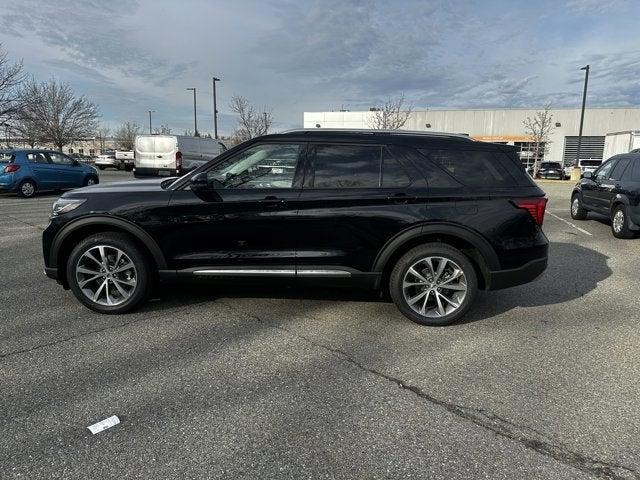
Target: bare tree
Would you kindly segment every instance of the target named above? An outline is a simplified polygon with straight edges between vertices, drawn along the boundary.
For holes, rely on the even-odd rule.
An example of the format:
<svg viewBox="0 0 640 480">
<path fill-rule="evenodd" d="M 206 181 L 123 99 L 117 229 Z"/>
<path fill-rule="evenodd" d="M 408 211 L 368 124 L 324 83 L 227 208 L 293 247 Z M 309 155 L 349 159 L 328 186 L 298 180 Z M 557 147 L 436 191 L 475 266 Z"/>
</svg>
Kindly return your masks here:
<svg viewBox="0 0 640 480">
<path fill-rule="evenodd" d="M 68 83 L 59 82 L 54 79 L 39 83 L 30 78 L 20 90 L 23 103 L 21 118 L 26 119 L 34 125 L 37 133 L 38 141 L 45 143 L 51 143 L 60 150 L 66 145 L 74 141 L 92 136 L 97 128 L 98 106 L 83 96 L 76 97 Z"/>
<path fill-rule="evenodd" d="M 140 125 L 136 123 L 132 122 L 126 122 L 116 129 L 114 133 L 115 140 L 117 147 L 123 150 L 133 150 L 135 145 L 135 140 L 136 136 L 140 133 L 141 129 Z"/>
<path fill-rule="evenodd" d="M 267 134 L 273 125 L 273 117 L 271 111 L 267 111 L 265 107 L 262 112 L 257 111 L 255 107 L 250 104 L 247 98 L 235 94 L 230 101 L 230 109 L 238 115 L 238 124 L 233 136 L 239 141 L 244 141 L 258 136 Z"/>
<path fill-rule="evenodd" d="M 12 123 L 12 129 L 21 139 L 26 144 L 33 148 L 37 145 L 40 135 L 37 125 L 31 120 L 27 116 L 18 114 L 16 119 Z"/>
<path fill-rule="evenodd" d="M 0 43 L 0 124 L 7 123 L 21 110 L 22 102 L 22 98 L 20 94 L 19 87 L 25 79 L 22 61 L 14 63 L 9 62 L 7 53 Z"/>
<path fill-rule="evenodd" d="M 550 144 L 550 136 L 554 129 L 553 118 L 551 111 L 551 105 L 547 103 L 542 110 L 537 111 L 533 117 L 527 117 L 523 122 L 525 133 L 530 136 L 534 144 L 534 162 L 533 175 L 535 179 L 538 175 L 540 165 L 540 161 L 544 156 Z"/>
<path fill-rule="evenodd" d="M 374 129 L 391 130 L 397 130 L 405 125 L 413 110 L 413 105 L 405 103 L 405 97 L 403 93 L 396 99 L 388 98 L 386 102 L 379 106 L 372 108 L 372 115 L 368 123 L 370 128 Z"/>
<path fill-rule="evenodd" d="M 168 125 L 164 124 L 163 124 L 159 127 L 157 127 L 153 129 L 154 133 L 157 134 L 171 134 L 171 129 Z"/>
<path fill-rule="evenodd" d="M 98 142 L 101 153 L 107 149 L 106 145 L 108 139 L 111 132 L 110 128 L 104 125 L 102 125 L 97 129 L 96 134 L 96 139 Z"/>
</svg>

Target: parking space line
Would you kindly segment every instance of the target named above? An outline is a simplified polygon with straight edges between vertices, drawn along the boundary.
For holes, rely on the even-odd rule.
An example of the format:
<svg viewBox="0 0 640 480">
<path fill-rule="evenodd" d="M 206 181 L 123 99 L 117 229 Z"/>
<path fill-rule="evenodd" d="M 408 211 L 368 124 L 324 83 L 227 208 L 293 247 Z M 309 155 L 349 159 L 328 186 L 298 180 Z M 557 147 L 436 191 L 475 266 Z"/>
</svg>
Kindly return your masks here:
<svg viewBox="0 0 640 480">
<path fill-rule="evenodd" d="M 593 236 L 593 234 L 579 227 L 573 223 L 568 221 L 549 211 L 547 211 L 547 213 L 555 218 L 568 225 L 585 234 L 589 236 Z"/>
</svg>

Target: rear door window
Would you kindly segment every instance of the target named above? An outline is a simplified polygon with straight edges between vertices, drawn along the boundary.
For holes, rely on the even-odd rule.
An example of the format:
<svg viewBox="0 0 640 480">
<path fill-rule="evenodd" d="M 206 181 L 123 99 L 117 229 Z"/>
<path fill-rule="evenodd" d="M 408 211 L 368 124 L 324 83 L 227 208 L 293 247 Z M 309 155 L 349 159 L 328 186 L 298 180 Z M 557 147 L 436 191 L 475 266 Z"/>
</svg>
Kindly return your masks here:
<svg viewBox="0 0 640 480">
<path fill-rule="evenodd" d="M 26 154 L 26 157 L 29 163 L 45 164 L 49 164 L 50 163 L 48 159 L 43 152 L 30 152 Z"/>
<path fill-rule="evenodd" d="M 613 168 L 609 177 L 612 180 L 621 180 L 630 162 L 631 161 L 627 158 L 622 157 L 617 163 L 614 168 Z"/>
<path fill-rule="evenodd" d="M 383 188 L 400 188 L 405 187 L 411 184 L 411 178 L 406 170 L 396 157 L 391 154 L 387 149 L 383 149 L 382 170 L 382 178 L 381 180 Z"/>
<path fill-rule="evenodd" d="M 309 182 L 304 182 L 315 188 L 375 188 L 380 187 L 382 147 L 371 145 L 315 145 L 312 150 L 310 176 Z"/>
<path fill-rule="evenodd" d="M 456 150 L 419 150 L 424 154 L 462 184 L 474 187 L 510 187 L 515 185 L 516 181 L 509 173 L 500 160 L 490 151 Z"/>
</svg>

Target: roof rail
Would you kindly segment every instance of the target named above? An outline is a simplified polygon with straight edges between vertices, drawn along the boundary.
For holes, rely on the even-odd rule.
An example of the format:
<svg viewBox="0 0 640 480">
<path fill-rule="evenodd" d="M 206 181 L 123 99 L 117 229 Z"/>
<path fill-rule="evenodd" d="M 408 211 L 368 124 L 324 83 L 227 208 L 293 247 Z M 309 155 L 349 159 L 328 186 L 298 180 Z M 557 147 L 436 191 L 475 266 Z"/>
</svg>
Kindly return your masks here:
<svg viewBox="0 0 640 480">
<path fill-rule="evenodd" d="M 465 139 L 469 141 L 474 141 L 469 135 L 456 133 L 438 132 L 432 132 L 408 130 L 397 130 L 375 129 L 360 129 L 338 128 L 304 128 L 300 129 L 292 129 L 281 132 L 282 134 L 295 133 L 329 132 L 338 133 L 372 134 L 371 135 L 381 134 L 386 135 L 416 135 L 432 137 L 448 137 Z"/>
</svg>

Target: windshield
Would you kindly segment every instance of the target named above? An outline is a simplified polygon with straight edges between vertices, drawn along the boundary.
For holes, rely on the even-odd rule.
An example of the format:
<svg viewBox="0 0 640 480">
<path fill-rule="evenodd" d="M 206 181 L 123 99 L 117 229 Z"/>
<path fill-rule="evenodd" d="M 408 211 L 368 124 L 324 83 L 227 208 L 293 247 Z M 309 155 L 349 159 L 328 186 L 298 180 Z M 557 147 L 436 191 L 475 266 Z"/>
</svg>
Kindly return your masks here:
<svg viewBox="0 0 640 480">
<path fill-rule="evenodd" d="M 561 168 L 561 167 L 560 163 L 554 162 L 543 162 L 541 165 L 542 168 Z"/>
</svg>

